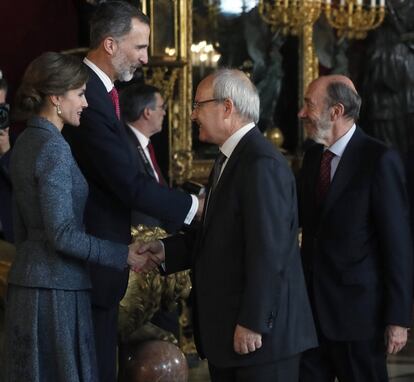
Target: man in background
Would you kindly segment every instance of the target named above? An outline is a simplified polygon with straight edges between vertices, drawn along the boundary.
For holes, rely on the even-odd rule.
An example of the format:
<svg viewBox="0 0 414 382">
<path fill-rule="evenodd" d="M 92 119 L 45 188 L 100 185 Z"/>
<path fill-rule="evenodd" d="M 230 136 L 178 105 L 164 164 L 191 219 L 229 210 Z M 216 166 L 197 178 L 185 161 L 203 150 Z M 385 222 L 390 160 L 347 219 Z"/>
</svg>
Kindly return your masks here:
<svg viewBox="0 0 414 382">
<path fill-rule="evenodd" d="M 380 142 L 368 136 L 355 124 L 358 118 L 361 100 L 351 80 L 345 76 L 333 75 L 319 78 L 311 83 L 307 89 L 303 107 L 299 113 L 309 138 L 318 142 L 306 152 L 303 163 L 300 194 L 300 215 L 303 231 L 303 241 L 302 250 L 304 271 L 319 337 L 320 346 L 304 353 L 301 362 L 300 382 L 334 382 L 336 377 L 340 382 L 387 382 L 386 354 L 396 354 L 404 347 L 411 322 L 413 279 L 412 247 L 409 226 L 409 216 L 403 166 L 398 154 Z"/>
<path fill-rule="evenodd" d="M 122 113 L 122 118 L 130 144 L 132 151 L 136 153 L 137 162 L 133 164 L 139 169 L 143 175 L 151 177 L 163 186 L 168 187 L 167 183 L 158 165 L 155 152 L 150 139 L 154 135 L 161 132 L 164 118 L 166 114 L 166 104 L 164 99 L 161 94 L 159 89 L 153 86 L 144 84 L 133 84 L 124 88 L 120 94 L 120 102 Z M 148 227 L 160 227 L 170 234 L 176 232 L 180 227 L 176 225 L 170 224 L 138 210 L 132 210 L 131 224 L 135 226 L 142 224 Z M 176 310 L 171 312 L 161 309 L 152 316 L 151 322 L 159 327 L 172 333 L 178 338 L 179 334 L 178 314 Z M 160 203 L 164 202 L 160 199 Z"/>
<path fill-rule="evenodd" d="M 158 88 L 150 85 L 142 84 L 133 84 L 124 88 L 120 95 L 120 102 L 125 130 L 130 142 L 131 149 L 136 153 L 137 161 L 137 165 L 141 173 L 152 178 L 161 185 L 168 187 L 167 183 L 159 167 L 153 145 L 150 139 L 153 135 L 161 132 L 166 111 L 166 104 Z M 181 227 L 169 224 L 153 217 L 138 210 L 132 211 L 132 225 L 144 224 L 148 226 L 158 226 L 163 228 L 168 232 L 173 232 Z M 164 202 L 160 199 L 160 203 Z"/>
</svg>

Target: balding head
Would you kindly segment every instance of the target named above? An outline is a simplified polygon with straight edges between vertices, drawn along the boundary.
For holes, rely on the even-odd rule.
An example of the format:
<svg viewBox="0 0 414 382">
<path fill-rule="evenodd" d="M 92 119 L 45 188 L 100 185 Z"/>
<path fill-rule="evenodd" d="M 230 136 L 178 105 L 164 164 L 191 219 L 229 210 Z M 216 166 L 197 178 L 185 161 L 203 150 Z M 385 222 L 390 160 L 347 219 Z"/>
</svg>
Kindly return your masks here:
<svg viewBox="0 0 414 382">
<path fill-rule="evenodd" d="M 327 107 L 330 107 L 339 104 L 343 105 L 344 109 L 343 117 L 349 120 L 357 121 L 358 120 L 361 103 L 361 99 L 352 81 L 347 77 L 343 75 L 338 75 L 334 75 L 322 76 L 315 80 L 314 84 L 319 87 L 320 86 L 325 94 L 325 102 Z"/>
<path fill-rule="evenodd" d="M 312 82 L 307 89 L 304 100 L 304 104 L 298 115 L 301 119 L 308 136 L 317 142 L 323 144 L 328 147 L 347 132 L 358 118 L 361 102 L 361 100 L 351 80 L 343 75 L 331 75 L 327 76 L 322 76 Z"/>
<path fill-rule="evenodd" d="M 347 77 L 343 75 L 335 74 L 333 75 L 328 75 L 319 77 L 316 81 L 320 81 L 325 84 L 326 87 L 331 84 L 338 83 L 343 84 L 343 85 L 348 87 L 356 93 L 357 93 L 356 89 L 352 81 Z"/>
</svg>

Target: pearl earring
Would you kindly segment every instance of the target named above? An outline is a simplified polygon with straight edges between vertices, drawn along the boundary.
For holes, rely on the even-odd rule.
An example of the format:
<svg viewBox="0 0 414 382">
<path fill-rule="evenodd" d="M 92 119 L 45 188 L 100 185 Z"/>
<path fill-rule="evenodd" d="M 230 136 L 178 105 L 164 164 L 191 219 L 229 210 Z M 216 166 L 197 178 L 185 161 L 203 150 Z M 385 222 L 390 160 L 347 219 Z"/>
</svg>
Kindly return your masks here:
<svg viewBox="0 0 414 382">
<path fill-rule="evenodd" d="M 62 113 L 60 106 L 60 104 L 57 104 L 56 106 L 56 110 L 58 116 L 59 114 L 59 117 Z"/>
</svg>

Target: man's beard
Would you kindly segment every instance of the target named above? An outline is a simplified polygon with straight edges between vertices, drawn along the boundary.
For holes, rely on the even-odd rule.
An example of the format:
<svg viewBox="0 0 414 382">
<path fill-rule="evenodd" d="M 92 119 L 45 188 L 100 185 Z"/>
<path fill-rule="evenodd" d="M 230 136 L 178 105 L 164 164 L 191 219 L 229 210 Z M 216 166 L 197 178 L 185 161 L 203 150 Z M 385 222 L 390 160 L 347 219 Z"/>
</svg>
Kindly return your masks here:
<svg viewBox="0 0 414 382">
<path fill-rule="evenodd" d="M 121 52 L 118 53 L 118 54 L 114 56 L 112 63 L 115 69 L 117 77 L 117 79 L 121 81 L 126 82 L 130 81 L 133 77 L 136 69 L 137 69 L 137 67 L 133 67 L 129 64 L 127 59 L 125 55 Z"/>
<path fill-rule="evenodd" d="M 311 137 L 314 141 L 320 144 L 326 145 L 327 143 L 327 139 L 330 135 L 331 133 L 332 127 L 331 123 L 329 119 L 329 116 L 324 113 L 319 120 L 314 122 L 315 126 L 315 132 L 313 137 Z"/>
</svg>

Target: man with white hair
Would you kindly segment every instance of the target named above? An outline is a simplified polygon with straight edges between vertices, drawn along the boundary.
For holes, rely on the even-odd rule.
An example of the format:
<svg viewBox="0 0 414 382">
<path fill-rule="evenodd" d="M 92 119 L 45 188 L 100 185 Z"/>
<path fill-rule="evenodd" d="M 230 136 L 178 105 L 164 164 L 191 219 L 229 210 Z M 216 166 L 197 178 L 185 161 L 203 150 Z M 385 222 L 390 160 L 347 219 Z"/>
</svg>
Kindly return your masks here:
<svg viewBox="0 0 414 382">
<path fill-rule="evenodd" d="M 162 242 L 153 242 L 142 247 L 143 254 L 164 260 L 167 274 L 191 267 L 193 271 L 193 296 L 195 341 L 200 355 L 207 358 L 212 381 L 261 382 L 294 382 L 298 380 L 299 353 L 316 345 L 315 332 L 301 266 L 298 245 L 297 203 L 295 181 L 285 159 L 263 136 L 255 125 L 259 118 L 259 97 L 254 86 L 245 74 L 237 70 L 223 69 L 202 80 L 197 89 L 191 118 L 199 125 L 199 140 L 219 145 L 220 152 L 210 177 L 202 224 L 197 233 L 171 237 Z"/>
</svg>

